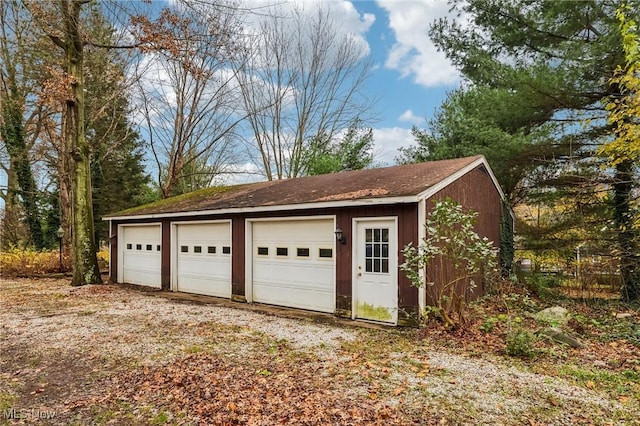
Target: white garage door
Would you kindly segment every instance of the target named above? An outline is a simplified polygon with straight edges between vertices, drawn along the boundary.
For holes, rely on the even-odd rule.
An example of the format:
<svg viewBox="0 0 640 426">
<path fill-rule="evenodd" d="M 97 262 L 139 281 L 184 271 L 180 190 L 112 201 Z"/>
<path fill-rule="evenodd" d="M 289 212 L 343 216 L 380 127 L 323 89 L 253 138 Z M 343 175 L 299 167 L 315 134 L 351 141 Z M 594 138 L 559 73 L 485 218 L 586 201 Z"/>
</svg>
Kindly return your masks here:
<svg viewBox="0 0 640 426">
<path fill-rule="evenodd" d="M 311 219 L 303 220 L 252 222 L 252 287 L 254 301 L 269 304 L 333 313 L 335 309 L 335 246 L 334 225 L 332 219 Z"/>
<path fill-rule="evenodd" d="M 161 225 L 148 225 L 146 226 L 123 226 L 119 246 L 122 253 L 121 273 L 121 282 L 147 286 L 161 288 Z"/>
<path fill-rule="evenodd" d="M 231 297 L 231 246 L 230 241 L 231 235 L 229 222 L 218 223 L 176 224 L 177 257 L 176 287 L 177 291 L 229 298 Z"/>
</svg>

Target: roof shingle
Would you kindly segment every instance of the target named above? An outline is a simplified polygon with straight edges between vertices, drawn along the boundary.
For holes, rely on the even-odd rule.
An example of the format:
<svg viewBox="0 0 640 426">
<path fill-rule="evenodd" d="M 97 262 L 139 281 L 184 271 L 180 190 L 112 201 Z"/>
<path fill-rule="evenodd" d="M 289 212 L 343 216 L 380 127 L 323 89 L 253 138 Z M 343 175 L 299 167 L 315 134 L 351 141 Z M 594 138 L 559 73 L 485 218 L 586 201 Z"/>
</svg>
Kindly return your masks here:
<svg viewBox="0 0 640 426">
<path fill-rule="evenodd" d="M 462 158 L 355 171 L 344 172 L 291 179 L 221 187 L 209 188 L 143 205 L 108 215 L 105 219 L 116 217 L 129 217 L 176 213 L 286 205 L 401 197 L 417 195 L 481 158 L 482 155 Z"/>
</svg>

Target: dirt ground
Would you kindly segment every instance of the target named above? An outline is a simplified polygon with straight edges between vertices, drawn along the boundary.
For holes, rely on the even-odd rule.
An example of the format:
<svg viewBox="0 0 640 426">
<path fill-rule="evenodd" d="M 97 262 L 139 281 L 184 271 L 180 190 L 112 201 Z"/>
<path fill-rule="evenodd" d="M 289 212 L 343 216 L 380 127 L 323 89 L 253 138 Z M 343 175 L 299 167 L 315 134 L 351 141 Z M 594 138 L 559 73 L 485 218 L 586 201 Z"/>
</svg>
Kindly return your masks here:
<svg viewBox="0 0 640 426">
<path fill-rule="evenodd" d="M 505 357 L 499 319 L 489 323 L 498 329 L 487 333 L 487 320 L 494 313 L 485 313 L 483 333 L 450 334 L 437 330 L 375 328 L 317 322 L 318 317 L 298 314 L 291 318 L 256 311 L 239 304 L 231 306 L 195 303 L 114 285 L 70 287 L 66 279 L 3 279 L 0 283 L 0 339 L 0 424 L 113 425 L 305 424 L 312 425 L 418 424 L 545 425 L 595 424 L 600 425 L 640 425 L 639 349 L 623 338 L 587 340 L 586 348 L 576 349 L 541 345 L 538 357 L 525 359 Z"/>
</svg>

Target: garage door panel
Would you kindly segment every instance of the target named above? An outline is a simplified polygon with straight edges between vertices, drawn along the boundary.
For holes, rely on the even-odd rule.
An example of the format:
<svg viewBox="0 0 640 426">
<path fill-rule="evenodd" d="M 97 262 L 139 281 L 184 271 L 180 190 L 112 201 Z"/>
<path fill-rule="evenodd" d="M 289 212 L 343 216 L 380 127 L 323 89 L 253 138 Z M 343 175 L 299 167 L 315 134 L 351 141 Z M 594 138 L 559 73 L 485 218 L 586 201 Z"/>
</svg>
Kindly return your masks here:
<svg viewBox="0 0 640 426">
<path fill-rule="evenodd" d="M 161 241 L 161 229 L 160 225 L 155 226 L 126 226 L 122 228 L 122 251 L 123 249 L 122 281 L 126 283 L 149 286 L 156 288 L 161 288 L 161 253 L 159 249 Z"/>
<path fill-rule="evenodd" d="M 254 301 L 264 303 L 332 313 L 335 309 L 335 271 L 333 251 L 334 243 L 333 219 L 309 219 L 311 220 L 254 222 L 252 226 L 252 280 Z M 330 253 L 331 257 L 320 257 L 320 249 L 325 249 L 325 254 Z"/>
<path fill-rule="evenodd" d="M 293 288 L 286 286 L 278 286 L 273 284 L 254 285 L 254 300 L 264 303 L 323 312 L 333 313 L 333 308 L 335 297 L 333 291 L 321 292 L 311 288 L 306 290 L 299 287 Z M 282 303 L 283 300 L 287 300 L 291 303 Z"/>
<path fill-rule="evenodd" d="M 177 271 L 176 275 L 177 283 L 176 287 L 178 291 L 228 298 L 231 297 L 231 258 L 229 253 L 225 253 L 224 249 L 230 247 L 230 223 L 217 223 L 178 224 L 176 229 L 177 239 Z"/>
</svg>

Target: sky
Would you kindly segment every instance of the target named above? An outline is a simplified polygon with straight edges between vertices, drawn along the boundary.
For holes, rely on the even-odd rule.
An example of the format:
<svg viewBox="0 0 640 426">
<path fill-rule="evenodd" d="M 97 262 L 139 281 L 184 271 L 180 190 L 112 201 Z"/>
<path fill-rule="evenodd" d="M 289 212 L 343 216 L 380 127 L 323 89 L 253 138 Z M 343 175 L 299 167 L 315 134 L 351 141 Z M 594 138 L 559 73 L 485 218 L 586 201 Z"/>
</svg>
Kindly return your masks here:
<svg viewBox="0 0 640 426">
<path fill-rule="evenodd" d="M 354 18 L 347 13 L 337 14 L 335 18 L 344 20 L 346 28 L 352 27 L 354 31 L 359 31 L 369 45 L 371 58 L 375 67 L 368 85 L 368 91 L 372 97 L 379 100 L 377 105 L 380 121 L 374 123 L 374 134 L 376 162 L 392 166 L 397 155 L 397 148 L 411 145 L 414 140 L 410 132 L 413 125 L 423 128 L 445 98 L 447 92 L 456 89 L 460 83 L 459 74 L 443 54 L 437 50 L 428 37 L 429 24 L 438 18 L 448 16 L 449 5 L 443 0 L 410 0 L 344 1 L 324 2 L 338 8 L 342 2 L 346 11 L 351 5 L 353 14 L 358 16 L 359 20 L 371 24 L 366 28 L 353 24 Z"/>
<path fill-rule="evenodd" d="M 296 3 L 310 9 L 317 3 L 329 8 L 342 30 L 357 38 L 365 45 L 373 65 L 371 76 L 367 83 L 365 91 L 371 99 L 377 99 L 375 109 L 378 120 L 372 124 L 374 139 L 374 165 L 379 166 L 393 165 L 398 154 L 398 148 L 409 146 L 415 141 L 410 131 L 413 125 L 425 129 L 428 121 L 445 98 L 447 93 L 460 85 L 460 76 L 442 53 L 437 50 L 428 37 L 429 25 L 438 18 L 449 15 L 449 6 L 445 0 L 389 0 L 367 1 L 333 0 L 285 0 L 282 4 L 292 7 Z M 233 177 L 228 184 L 257 179 L 255 175 Z M 274 0 L 245 0 L 250 4 L 254 3 L 273 4 Z M 0 172 L 0 186 L 6 185 L 6 176 Z M 176 0 L 164 0 L 172 4 Z"/>
<path fill-rule="evenodd" d="M 399 154 L 398 148 L 411 146 L 416 141 L 411 133 L 412 127 L 426 128 L 428 121 L 446 97 L 447 92 L 460 86 L 460 77 L 443 53 L 438 52 L 428 36 L 429 27 L 436 19 L 450 15 L 450 6 L 446 0 L 383 0 L 373 1 L 333 0 L 245 0 L 243 6 L 250 10 L 244 17 L 245 32 L 259 31 L 258 27 L 262 19 L 270 19 L 265 11 L 276 5 L 279 12 L 286 16 L 296 10 L 313 15 L 319 5 L 330 15 L 340 32 L 356 41 L 372 64 L 371 73 L 362 91 L 372 100 L 376 100 L 372 109 L 377 120 L 366 124 L 373 128 L 375 167 L 394 165 Z M 225 174 L 222 182 L 226 184 L 244 183 L 264 179 L 264 175 L 257 163 L 259 155 L 244 153 L 231 164 L 227 164 L 223 167 L 234 174 Z M 166 72 L 160 69 L 153 73 L 144 85 L 152 91 L 158 88 Z M 155 162 L 149 157 L 147 165 L 154 169 Z M 160 104 L 167 106 L 173 103 L 170 98 Z M 175 0 L 164 0 L 170 4 L 177 4 Z M 133 119 L 144 127 L 143 122 Z"/>
</svg>

